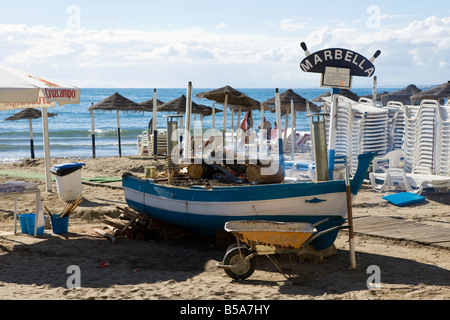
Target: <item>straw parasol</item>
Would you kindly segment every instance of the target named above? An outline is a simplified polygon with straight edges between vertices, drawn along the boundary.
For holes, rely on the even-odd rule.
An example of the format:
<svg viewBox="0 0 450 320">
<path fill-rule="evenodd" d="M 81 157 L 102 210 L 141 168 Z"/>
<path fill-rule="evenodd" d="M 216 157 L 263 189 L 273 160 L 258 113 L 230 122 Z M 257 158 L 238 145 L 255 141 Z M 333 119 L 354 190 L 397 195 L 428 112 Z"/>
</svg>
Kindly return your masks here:
<svg viewBox="0 0 450 320">
<path fill-rule="evenodd" d="M 402 102 L 404 104 L 412 104 L 411 97 L 412 96 L 418 93 L 422 92 L 423 91 L 415 86 L 415 85 L 411 84 L 410 85 L 400 90 L 392 92 L 386 95 L 383 95 L 381 99 L 382 104 L 385 105 L 389 102 L 392 101 Z"/>
<path fill-rule="evenodd" d="M 119 111 L 150 111 L 139 104 L 128 99 L 116 92 L 112 95 L 106 98 L 100 102 L 88 108 L 91 113 L 92 128 L 93 140 L 93 152 L 95 158 L 94 127 L 93 114 L 94 110 L 114 111 L 115 109 L 117 116 L 118 144 L 119 148 L 119 157 L 122 157 L 121 150 L 120 125 L 119 115 Z"/>
<path fill-rule="evenodd" d="M 33 159 L 35 158 L 34 147 L 33 133 L 32 122 L 33 119 L 37 119 L 42 117 L 42 112 L 39 110 L 32 108 L 27 108 L 3 120 L 6 121 L 15 121 L 25 119 L 29 119 L 30 133 L 30 144 L 31 158 Z M 53 117 L 57 115 L 56 113 L 47 113 L 48 118 L 49 117 Z"/>
<path fill-rule="evenodd" d="M 186 107 L 187 99 L 185 95 L 181 95 L 181 96 L 161 105 L 158 106 L 157 110 L 158 112 L 162 111 L 169 112 L 186 113 Z M 212 114 L 212 108 L 207 106 L 198 104 L 192 101 L 192 113 L 201 115 L 201 117 L 208 116 Z M 215 109 L 215 112 L 221 112 L 221 110 Z"/>
<path fill-rule="evenodd" d="M 340 91 L 339 95 L 346 97 L 356 102 L 358 102 L 360 98 L 358 95 L 351 91 L 347 89 L 340 89 Z M 331 92 L 329 91 L 325 93 L 312 100 L 314 102 L 320 102 L 324 101 L 322 99 L 323 97 L 327 97 L 331 95 Z"/>
<path fill-rule="evenodd" d="M 143 112 L 144 111 L 153 111 L 153 97 L 152 99 L 144 101 L 138 104 L 140 105 L 140 106 L 144 108 Z M 157 99 L 156 101 L 157 107 L 164 104 L 164 102 Z"/>
<path fill-rule="evenodd" d="M 318 106 L 302 97 L 290 89 L 289 89 L 284 92 L 280 94 L 280 100 L 281 106 L 280 104 L 282 114 L 290 111 L 291 107 L 291 101 L 293 101 L 294 107 L 294 111 L 305 111 L 308 103 L 312 112 L 318 112 L 319 110 Z M 261 103 L 261 104 L 265 106 L 273 109 L 275 105 L 275 97 L 267 100 Z"/>
<path fill-rule="evenodd" d="M 429 90 L 420 92 L 421 93 L 416 94 L 411 97 L 411 101 L 414 103 L 418 102 L 419 104 L 421 100 L 426 99 L 431 99 L 435 100 L 448 99 L 450 98 L 450 81 L 448 81 Z"/>
<path fill-rule="evenodd" d="M 383 96 L 388 95 L 389 93 L 388 91 L 384 91 L 382 92 L 378 92 L 377 94 L 377 98 L 376 100 L 381 102 L 383 100 L 381 100 Z M 373 94 L 367 94 L 369 95 L 364 95 L 360 97 L 371 99 L 373 98 Z"/>
<path fill-rule="evenodd" d="M 290 89 L 289 89 L 280 94 L 279 93 L 280 111 L 280 115 L 285 114 L 286 116 L 285 122 L 284 137 L 284 141 L 286 144 L 287 129 L 289 121 L 289 114 L 292 113 L 291 131 L 291 135 L 295 137 L 296 121 L 296 111 L 307 111 L 307 106 L 309 106 L 310 110 L 314 112 L 319 112 L 319 107 L 315 104 L 302 97 Z M 276 96 L 261 103 L 261 105 L 267 107 L 271 108 L 271 112 L 276 112 L 275 108 Z M 294 141 L 292 138 L 291 145 L 291 153 L 293 156 L 294 148 L 293 143 Z M 281 123 L 277 125 L 281 127 Z"/>
<path fill-rule="evenodd" d="M 210 91 L 196 94 L 196 97 L 215 101 L 221 104 L 225 104 L 229 105 L 238 106 L 244 107 L 249 109 L 258 107 L 260 103 L 256 100 L 235 89 L 228 85 L 221 88 L 215 89 Z"/>
<path fill-rule="evenodd" d="M 196 94 L 197 98 L 203 98 L 215 101 L 219 103 L 224 105 L 223 124 L 222 132 L 223 138 L 224 143 L 225 141 L 226 122 L 227 114 L 227 109 L 229 105 L 232 112 L 232 128 L 234 127 L 233 120 L 234 111 L 238 112 L 237 126 L 235 127 L 239 128 L 240 117 L 241 111 L 257 110 L 260 106 L 260 102 L 235 89 L 228 85 L 223 87 L 209 91 Z M 237 135 L 235 139 L 238 139 Z"/>
</svg>

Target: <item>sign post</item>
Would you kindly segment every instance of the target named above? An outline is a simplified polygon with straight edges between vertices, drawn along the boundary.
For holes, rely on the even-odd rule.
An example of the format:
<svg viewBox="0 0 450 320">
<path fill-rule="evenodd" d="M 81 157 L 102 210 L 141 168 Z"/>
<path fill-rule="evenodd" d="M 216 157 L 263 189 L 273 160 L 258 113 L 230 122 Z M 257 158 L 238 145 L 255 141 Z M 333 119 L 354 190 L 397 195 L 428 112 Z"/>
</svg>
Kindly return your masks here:
<svg viewBox="0 0 450 320">
<path fill-rule="evenodd" d="M 321 73 L 321 87 L 327 87 L 332 88 L 332 104 L 330 118 L 330 129 L 328 143 L 328 156 L 329 176 L 332 181 L 333 177 L 335 155 L 337 112 L 339 99 L 340 89 L 351 89 L 353 76 L 370 77 L 374 74 L 375 70 L 373 63 L 377 57 L 382 53 L 378 50 L 371 59 L 367 59 L 363 55 L 347 49 L 337 48 L 324 49 L 311 54 L 303 41 L 300 45 L 304 51 L 306 56 L 299 65 L 304 72 Z"/>
<path fill-rule="evenodd" d="M 352 85 L 352 77 L 357 76 L 370 77 L 375 73 L 374 60 L 382 53 L 378 50 L 370 60 L 359 54 L 351 50 L 336 48 L 322 50 L 312 54 L 308 50 L 306 44 L 302 41 L 301 46 L 305 53 L 306 57 L 300 64 L 300 68 L 305 72 L 321 73 L 321 87 L 328 87 L 332 88 L 332 104 L 330 118 L 330 129 L 328 143 L 328 167 L 330 179 L 333 180 L 336 138 L 337 114 L 340 90 L 343 88 L 351 89 Z M 345 179 L 348 221 L 350 228 L 349 232 L 350 260 L 351 269 L 356 269 L 356 260 L 354 244 L 351 191 L 350 180 L 348 166 L 345 171 Z M 375 92 L 374 99 L 376 99 Z"/>
</svg>

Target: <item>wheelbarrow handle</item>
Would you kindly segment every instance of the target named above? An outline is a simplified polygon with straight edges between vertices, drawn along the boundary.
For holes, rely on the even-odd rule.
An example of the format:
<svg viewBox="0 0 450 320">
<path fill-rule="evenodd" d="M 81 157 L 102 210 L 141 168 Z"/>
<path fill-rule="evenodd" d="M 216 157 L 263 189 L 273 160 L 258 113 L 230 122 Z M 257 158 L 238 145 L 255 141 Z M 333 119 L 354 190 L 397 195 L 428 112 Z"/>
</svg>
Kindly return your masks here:
<svg viewBox="0 0 450 320">
<path fill-rule="evenodd" d="M 318 232 L 313 235 L 302 245 L 300 249 L 302 249 L 304 248 L 317 238 L 327 233 L 337 230 L 345 229 L 349 229 L 350 227 L 349 225 L 346 225 L 342 226 L 336 226 L 322 231 Z"/>
</svg>

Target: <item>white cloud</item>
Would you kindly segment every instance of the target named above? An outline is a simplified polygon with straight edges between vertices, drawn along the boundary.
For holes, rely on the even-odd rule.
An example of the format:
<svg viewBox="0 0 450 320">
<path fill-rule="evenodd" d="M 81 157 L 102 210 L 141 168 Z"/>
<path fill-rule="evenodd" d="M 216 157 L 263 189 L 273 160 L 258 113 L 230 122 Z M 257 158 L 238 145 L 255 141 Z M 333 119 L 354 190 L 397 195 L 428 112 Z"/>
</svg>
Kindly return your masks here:
<svg viewBox="0 0 450 320">
<path fill-rule="evenodd" d="M 291 17 L 293 18 L 288 18 L 281 20 L 280 24 L 280 28 L 284 31 L 287 31 L 294 32 L 301 29 L 305 28 L 307 25 L 307 19 L 306 19 L 299 17 Z"/>
<path fill-rule="evenodd" d="M 55 75 L 64 70 L 64 77 L 73 78 L 81 83 L 110 83 L 116 81 L 118 86 L 143 78 L 156 79 L 158 85 L 164 79 L 167 83 L 179 81 L 168 77 L 185 77 L 189 72 L 199 79 L 214 79 L 212 72 L 221 72 L 228 75 L 237 74 L 240 82 L 248 79 L 248 87 L 265 81 L 272 82 L 292 81 L 292 86 L 315 86 L 308 77 L 301 72 L 298 66 L 304 55 L 298 43 L 305 40 L 311 52 L 330 47 L 341 47 L 348 48 L 370 57 L 378 48 L 383 52 L 376 64 L 383 73 L 379 78 L 380 83 L 390 78 L 397 79 L 392 70 L 400 67 L 409 70 L 422 67 L 430 73 L 421 78 L 405 80 L 405 82 L 418 83 L 432 77 L 448 77 L 448 62 L 450 58 L 450 18 L 431 17 L 415 21 L 400 29 L 390 30 L 386 28 L 377 30 L 359 29 L 343 25 L 335 28 L 325 27 L 311 28 L 307 19 L 295 17 L 280 21 L 281 29 L 293 33 L 274 34 L 250 34 L 216 33 L 200 28 L 191 28 L 169 31 L 149 31 L 118 29 L 93 30 L 85 29 L 70 30 L 39 26 L 13 25 L 0 25 L 0 63 L 27 70 L 48 67 L 55 69 Z M 113 79 L 109 69 L 122 70 L 117 78 Z M 449 79 L 440 79 L 435 82 L 443 82 Z M 178 69 L 169 71 L 174 65 Z M 222 23 L 217 26 L 226 27 Z"/>
<path fill-rule="evenodd" d="M 222 23 L 217 24 L 215 28 L 218 29 L 222 29 L 226 27 L 226 24 L 224 22 L 220 22 Z"/>
</svg>

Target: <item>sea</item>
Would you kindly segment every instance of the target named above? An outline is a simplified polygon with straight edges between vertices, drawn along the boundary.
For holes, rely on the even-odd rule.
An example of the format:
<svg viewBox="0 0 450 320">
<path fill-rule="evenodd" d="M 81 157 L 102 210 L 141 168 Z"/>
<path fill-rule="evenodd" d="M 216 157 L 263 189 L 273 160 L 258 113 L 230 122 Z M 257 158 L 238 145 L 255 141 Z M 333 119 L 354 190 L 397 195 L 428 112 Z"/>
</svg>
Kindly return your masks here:
<svg viewBox="0 0 450 320">
<path fill-rule="evenodd" d="M 56 116 L 48 118 L 50 149 L 50 157 L 55 158 L 87 159 L 93 156 L 92 149 L 91 118 L 88 108 L 117 92 L 128 99 L 138 103 L 152 99 L 154 88 L 82 88 L 81 93 L 81 99 L 79 104 L 66 105 L 49 108 L 47 112 L 56 113 Z M 25 158 L 30 158 L 30 129 L 28 120 L 8 121 L 3 121 L 21 110 L 9 110 L 0 112 L 0 162 L 7 162 L 20 161 Z M 110 157 L 119 155 L 116 112 L 96 110 L 94 114 L 95 132 L 95 149 L 96 157 Z M 121 152 L 122 156 L 129 156 L 138 155 L 137 138 L 143 131 L 148 129 L 148 124 L 152 116 L 152 112 L 129 112 L 119 111 L 120 120 Z M 34 142 L 35 158 L 44 158 L 42 127 L 42 119 L 32 120 Z M 261 103 L 275 96 L 275 89 L 241 88 L 235 88 Z M 168 102 L 183 95 L 187 96 L 187 88 L 161 88 L 156 91 L 157 100 Z M 330 90 L 325 88 L 291 89 L 309 101 Z M 193 102 L 209 106 L 215 104 L 216 108 L 222 110 L 223 106 L 211 100 L 195 97 L 198 93 L 212 90 L 216 88 L 193 88 Z M 296 123 L 296 129 L 300 131 L 310 131 L 308 119 L 305 112 L 297 112 Z M 157 121 L 158 128 L 166 128 L 167 119 L 162 116 L 172 114 L 167 112 L 158 112 Z M 372 88 L 357 88 L 351 90 L 360 96 L 372 94 Z M 212 116 L 204 116 L 203 121 L 203 129 L 211 129 L 213 124 Z M 216 128 L 222 130 L 223 112 L 216 113 Z M 261 116 L 260 111 L 253 112 L 254 128 L 260 123 Z M 265 116 L 273 125 L 276 120 L 276 114 L 266 111 Z M 379 92 L 392 92 L 402 88 L 378 88 Z M 228 128 L 231 127 L 231 112 L 227 111 Z M 279 92 L 283 93 L 287 89 L 279 88 Z M 284 127 L 284 115 L 281 120 Z M 235 124 L 237 119 L 235 113 L 234 118 Z"/>
</svg>

